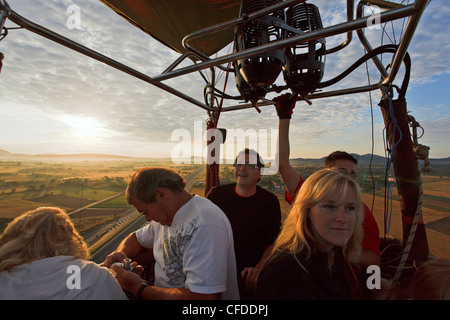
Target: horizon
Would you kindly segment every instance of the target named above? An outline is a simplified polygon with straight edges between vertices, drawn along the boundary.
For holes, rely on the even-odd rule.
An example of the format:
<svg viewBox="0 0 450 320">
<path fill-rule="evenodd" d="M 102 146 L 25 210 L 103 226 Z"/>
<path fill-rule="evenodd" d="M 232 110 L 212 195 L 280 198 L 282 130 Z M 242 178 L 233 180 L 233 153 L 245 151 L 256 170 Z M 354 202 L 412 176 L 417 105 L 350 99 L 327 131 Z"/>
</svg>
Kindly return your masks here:
<svg viewBox="0 0 450 320">
<path fill-rule="evenodd" d="M 27 157 L 44 157 L 48 158 L 55 157 L 59 158 L 66 157 L 75 157 L 79 158 L 86 157 L 99 158 L 103 157 L 116 158 L 126 158 L 139 160 L 140 159 L 147 159 L 172 160 L 172 157 L 137 157 L 135 156 L 116 153 L 62 153 L 40 153 L 36 154 L 32 153 L 12 153 L 4 149 L 0 149 L 0 161 L 4 157 L 24 156 Z M 292 160 L 296 160 L 300 159 L 305 160 L 320 160 L 324 159 L 328 155 L 324 155 L 319 157 L 314 158 L 308 157 L 301 157 L 289 158 Z M 385 158 L 385 156 L 375 154 L 365 153 L 367 154 L 349 153 L 358 157 L 367 157 L 372 156 L 380 158 Z M 194 159 L 200 159 L 200 157 L 203 161 L 206 157 L 198 156 L 193 156 L 189 157 L 179 157 L 175 159 L 185 160 Z M 445 160 L 450 158 L 450 156 L 439 158 L 428 158 L 431 160 Z M 234 161 L 235 158 L 220 159 L 225 160 Z M 2 155 L 3 151 L 7 153 L 7 155 Z M 221 163 L 219 164 L 230 164 L 228 163 Z M 419 159 L 418 161 L 424 161 Z M 203 162 L 200 164 L 204 164 Z"/>
<path fill-rule="evenodd" d="M 194 156 L 203 156 L 205 146 L 204 123 L 207 118 L 205 111 L 159 89 L 28 31 L 11 29 L 1 43 L 0 51 L 5 54 L 0 79 L 0 147 L 12 153 L 33 154 L 115 154 L 138 158 L 177 158 L 173 154 L 179 143 L 179 131 L 193 139 L 188 142 Z M 130 24 L 99 1 L 78 0 L 76 4 L 80 10 L 80 27 L 72 29 L 67 27 L 69 2 L 50 2 L 42 0 L 16 0 L 10 4 L 12 10 L 32 21 L 151 76 L 165 70 L 179 55 Z M 408 50 L 412 60 L 411 78 L 406 98 L 409 110 L 425 131 L 419 143 L 430 147 L 430 160 L 450 157 L 450 52 L 441 42 L 450 32 L 449 1 L 433 0 L 424 11 Z M 377 90 L 365 93 L 318 99 L 310 106 L 302 101 L 296 103 L 290 127 L 291 158 L 316 159 L 327 155 L 335 150 L 344 150 L 350 153 L 384 155 L 384 122 L 377 104 L 381 96 Z M 218 126 L 231 131 L 254 131 L 258 134 L 254 140 L 249 139 L 248 144 L 255 143 L 259 149 L 262 140 L 268 151 L 272 150 L 273 136 L 263 134 L 277 132 L 278 119 L 273 106 L 261 108 L 261 113 L 251 109 L 222 113 Z M 327 56 L 323 80 L 327 80 L 342 72 L 363 55 L 364 50 L 358 40 L 354 40 L 343 52 Z M 377 82 L 380 76 L 371 62 L 368 74 L 363 66 L 331 89 L 340 89 Z M 195 74 L 168 80 L 168 84 L 201 101 L 204 82 Z M 314 2 L 320 9 L 324 27 L 346 20 L 345 5 L 339 6 L 324 0 Z M 376 29 L 364 31 L 370 40 L 380 41 L 382 32 Z M 226 93 L 233 95 L 237 90 L 231 74 Z M 327 48 L 342 42 L 341 36 L 327 38 Z M 16 25 L 7 20 L 5 27 L 12 28 Z M 224 81 L 223 73 L 217 88 L 222 88 Z M 396 83 L 401 81 L 401 69 Z M 275 97 L 268 94 L 267 99 Z"/>
</svg>

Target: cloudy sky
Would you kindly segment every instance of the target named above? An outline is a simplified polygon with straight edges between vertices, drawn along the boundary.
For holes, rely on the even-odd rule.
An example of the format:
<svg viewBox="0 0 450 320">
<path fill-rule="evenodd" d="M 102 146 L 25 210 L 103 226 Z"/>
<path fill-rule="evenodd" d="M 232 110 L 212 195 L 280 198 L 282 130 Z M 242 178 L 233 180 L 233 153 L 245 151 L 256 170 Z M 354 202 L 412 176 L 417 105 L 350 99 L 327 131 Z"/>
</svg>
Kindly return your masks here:
<svg viewBox="0 0 450 320">
<path fill-rule="evenodd" d="M 9 34 L 0 44 L 0 51 L 5 54 L 4 66 L 0 75 L 0 149 L 15 153 L 103 153 L 150 157 L 169 157 L 182 141 L 198 142 L 196 133 L 208 118 L 204 110 L 151 85 L 25 30 L 9 30 Z M 150 76 L 157 76 L 177 58 L 177 54 L 134 27 L 97 0 L 8 0 L 10 7 L 24 17 L 131 67 Z M 407 96 L 408 108 L 425 131 L 420 143 L 430 146 L 430 158 L 448 157 L 450 140 L 450 3 L 446 0 L 432 0 L 424 13 L 409 49 L 412 60 L 412 74 Z M 303 102 L 297 102 L 291 126 L 291 157 L 321 157 L 337 149 L 363 154 L 372 153 L 372 122 L 374 135 L 374 154 L 384 155 L 383 134 L 383 120 L 378 105 L 380 94 L 375 90 L 372 94 L 373 117 L 368 93 L 314 100 L 311 106 Z M 261 143 L 270 145 L 271 132 L 276 132 L 278 120 L 273 107 L 263 107 L 261 114 L 252 109 L 222 113 L 219 126 L 231 130 L 254 130 Z M 365 53 L 356 35 L 351 45 L 338 53 L 329 55 L 326 60 L 324 80 L 330 79 L 344 70 Z M 311 1 L 319 6 L 324 27 L 345 21 L 345 0 L 333 1 Z M 164 82 L 202 101 L 204 82 L 197 72 Z M 395 36 L 390 23 L 385 27 L 390 36 L 383 36 L 380 29 L 367 30 L 366 34 L 375 46 L 397 40 L 401 35 L 401 22 L 394 25 Z M 367 69 L 363 66 L 331 89 L 368 85 Z M 73 12 L 67 11 L 72 4 L 80 9 L 80 29 L 67 27 Z M 372 65 L 368 63 L 371 84 L 380 80 Z M 344 36 L 326 39 L 328 48 L 343 41 Z M 234 76 L 230 75 L 227 93 L 237 94 L 234 83 Z M 14 24 L 7 20 L 6 27 L 11 28 Z M 224 106 L 235 104 L 225 101 Z M 222 73 L 220 82 L 226 77 Z"/>
</svg>

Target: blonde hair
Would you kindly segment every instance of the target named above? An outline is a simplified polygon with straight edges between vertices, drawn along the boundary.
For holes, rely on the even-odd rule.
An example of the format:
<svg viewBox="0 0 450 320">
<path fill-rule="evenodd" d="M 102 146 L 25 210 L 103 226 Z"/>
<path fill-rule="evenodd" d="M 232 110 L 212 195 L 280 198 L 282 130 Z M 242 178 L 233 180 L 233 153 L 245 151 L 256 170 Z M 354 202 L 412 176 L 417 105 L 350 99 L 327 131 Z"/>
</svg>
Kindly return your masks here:
<svg viewBox="0 0 450 320">
<path fill-rule="evenodd" d="M 41 207 L 34 210 L 29 211 L 14 219 L 7 227 L 0 237 L 0 271 L 9 270 L 16 266 L 33 261 L 56 256 L 72 256 L 78 259 L 89 260 L 89 251 L 84 241 L 75 228 L 68 215 L 62 209 L 54 207 Z"/>
<path fill-rule="evenodd" d="M 349 187 L 353 187 L 356 196 L 355 209 L 356 215 L 355 228 L 346 246 L 342 248 L 345 260 L 349 263 L 357 263 L 361 249 L 360 245 L 363 233 L 361 225 L 363 217 L 363 208 L 361 192 L 358 183 L 346 173 L 340 170 L 335 170 L 323 169 L 314 173 L 305 181 L 301 187 L 290 212 L 283 224 L 282 229 L 274 245 L 274 251 L 279 252 L 288 252 L 295 255 L 301 252 L 305 254 L 306 259 L 310 258 L 312 254 L 319 250 L 319 245 L 312 228 L 311 222 L 309 218 L 309 213 L 311 208 L 318 203 L 323 201 L 336 194 L 343 199 Z M 332 266 L 333 256 L 330 250 L 329 265 L 330 269 Z"/>
</svg>

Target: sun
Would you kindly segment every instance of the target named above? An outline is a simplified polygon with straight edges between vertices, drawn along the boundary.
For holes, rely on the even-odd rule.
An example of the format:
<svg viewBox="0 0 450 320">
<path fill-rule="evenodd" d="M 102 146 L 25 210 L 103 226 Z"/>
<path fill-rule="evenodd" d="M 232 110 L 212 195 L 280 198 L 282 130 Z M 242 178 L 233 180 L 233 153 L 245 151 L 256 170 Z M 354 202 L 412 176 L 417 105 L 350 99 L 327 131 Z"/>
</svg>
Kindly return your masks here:
<svg viewBox="0 0 450 320">
<path fill-rule="evenodd" d="M 102 124 L 97 120 L 92 118 L 79 116 L 67 115 L 62 118 L 62 121 L 67 125 L 75 129 L 74 135 L 81 136 L 89 137 L 93 137 L 98 136 L 102 129 Z"/>
</svg>

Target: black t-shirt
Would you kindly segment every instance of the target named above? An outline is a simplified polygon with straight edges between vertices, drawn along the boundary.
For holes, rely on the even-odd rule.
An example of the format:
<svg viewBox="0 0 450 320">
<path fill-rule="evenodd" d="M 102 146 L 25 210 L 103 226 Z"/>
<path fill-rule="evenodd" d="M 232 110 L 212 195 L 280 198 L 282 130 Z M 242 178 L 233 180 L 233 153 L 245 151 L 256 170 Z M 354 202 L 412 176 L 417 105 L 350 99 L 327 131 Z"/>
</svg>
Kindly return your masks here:
<svg viewBox="0 0 450 320">
<path fill-rule="evenodd" d="M 259 274 L 256 298 L 263 300 L 306 300 L 310 299 L 319 300 L 338 300 L 343 299 L 348 300 L 354 298 L 351 288 L 350 273 L 347 263 L 344 260 L 341 248 L 335 247 L 333 265 L 332 270 L 328 270 L 329 253 L 318 252 L 312 255 L 310 259 L 306 259 L 302 252 L 296 255 L 286 252 L 281 252 L 268 260 Z"/>
<path fill-rule="evenodd" d="M 235 191 L 235 183 L 215 187 L 208 193 L 207 198 L 209 199 L 222 209 L 229 219 L 233 232 L 236 260 L 238 276 L 245 267 L 254 267 L 261 260 L 265 248 L 272 244 L 278 235 L 280 230 L 281 218 L 280 204 L 278 198 L 272 193 L 258 186 L 255 195 L 248 197 L 243 197 L 238 195 Z"/>
</svg>

